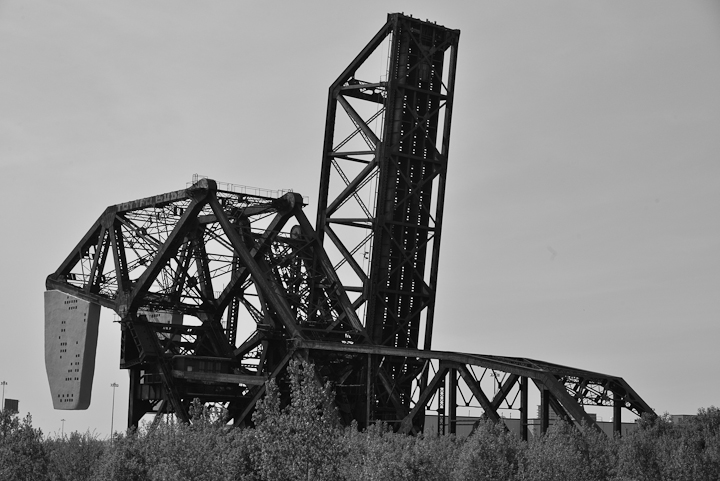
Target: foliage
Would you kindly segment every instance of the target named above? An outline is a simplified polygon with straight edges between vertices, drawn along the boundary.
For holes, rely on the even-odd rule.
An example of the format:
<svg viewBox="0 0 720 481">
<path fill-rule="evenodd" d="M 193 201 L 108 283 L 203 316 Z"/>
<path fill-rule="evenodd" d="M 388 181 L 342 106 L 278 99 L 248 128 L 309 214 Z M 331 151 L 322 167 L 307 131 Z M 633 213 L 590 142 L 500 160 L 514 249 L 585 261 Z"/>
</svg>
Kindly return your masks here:
<svg viewBox="0 0 720 481">
<path fill-rule="evenodd" d="M 321 385 L 316 378 L 313 366 L 306 362 L 292 361 L 287 369 L 291 393 L 291 402 L 285 409 L 280 409 L 280 394 L 277 384 L 272 380 L 267 384 L 265 400 L 259 402 L 253 419 L 256 425 L 255 433 L 259 450 L 259 473 L 261 479 L 274 480 L 296 480 L 300 479 L 325 480 L 336 480 L 339 476 L 337 459 L 345 457 L 346 453 L 341 440 L 342 431 L 334 403 L 334 396 L 330 384 Z"/>
<path fill-rule="evenodd" d="M 192 424 L 183 424 L 170 419 L 152 428 L 118 434 L 111 440 L 101 440 L 89 433 L 44 439 L 41 430 L 33 428 L 30 415 L 22 419 L 9 412 L 0 412 L 0 478 L 4 480 L 98 480 L 102 481 L 237 480 L 420 480 L 583 480 L 633 481 L 656 480 L 720 480 L 720 408 L 701 409 L 695 418 L 674 424 L 668 415 L 640 419 L 636 430 L 623 437 L 610 438 L 588 427 L 576 428 L 564 422 L 553 424 L 546 434 L 526 442 L 494 422 L 480 422 L 471 436 L 462 440 L 451 436 L 406 436 L 393 433 L 386 425 L 375 425 L 360 433 L 355 427 L 340 427 L 331 386 L 319 383 L 312 365 L 305 362 L 293 362 L 288 369 L 286 393 L 281 393 L 276 382 L 267 383 L 265 400 L 259 402 L 254 416 L 255 428 L 233 429 L 225 425 L 226 412 L 194 403 L 191 410 Z"/>
<path fill-rule="evenodd" d="M 75 432 L 66 437 L 46 440 L 45 444 L 49 465 L 48 476 L 51 481 L 89 481 L 94 479 L 93 471 L 105 451 L 105 443 L 89 432 L 82 434 Z"/>
<path fill-rule="evenodd" d="M 639 429 L 622 439 L 620 443 L 620 450 L 618 468 L 621 479 L 631 479 L 640 481 L 651 480 L 677 480 L 681 481 L 712 480 L 720 479 L 720 409 L 713 407 L 700 409 L 696 417 L 676 424 L 672 423 L 668 415 L 657 417 L 644 417 L 639 424 Z"/>
<path fill-rule="evenodd" d="M 454 437 L 423 436 L 413 437 L 396 434 L 383 425 L 374 425 L 361 434 L 353 427 L 347 429 L 344 440 L 349 456 L 343 462 L 344 479 L 383 480 L 389 479 L 398 480 L 451 480 L 453 468 L 458 446 Z"/>
<path fill-rule="evenodd" d="M 0 479 L 8 481 L 32 481 L 46 479 L 48 470 L 48 462 L 41 430 L 32 428 L 32 419 L 29 413 L 21 422 L 16 414 L 10 411 L 4 410 L 0 412 Z"/>
<path fill-rule="evenodd" d="M 252 457 L 256 452 L 254 434 L 250 431 L 232 430 L 226 427 L 222 421 L 224 414 L 221 410 L 204 407 L 196 401 L 191 409 L 192 423 L 188 425 L 175 422 L 162 424 L 140 437 L 145 446 L 149 465 L 148 474 L 150 479 L 157 480 L 202 481 L 256 479 L 253 475 Z"/>
<path fill-rule="evenodd" d="M 579 430 L 566 422 L 560 421 L 551 426 L 546 434 L 528 443 L 527 448 L 520 462 L 519 474 L 517 479 L 530 481 L 553 480 L 565 480 L 569 479 L 593 481 L 613 479 L 617 456 L 615 450 L 615 443 L 604 434 L 584 425 Z"/>
<path fill-rule="evenodd" d="M 130 430 L 127 435 L 117 434 L 111 441 L 112 444 L 107 448 L 103 455 L 99 460 L 95 470 L 95 478 L 99 481 L 143 481 L 149 479 L 148 474 L 148 464 L 144 447 L 143 439 L 139 438 L 136 432 Z"/>
<path fill-rule="evenodd" d="M 518 436 L 508 432 L 500 425 L 489 420 L 478 423 L 474 433 L 462 444 L 452 479 L 485 481 L 496 480 L 500 481 L 517 479 L 520 459 L 524 459 L 526 446 Z"/>
<path fill-rule="evenodd" d="M 216 410 L 205 408 L 196 401 L 191 409 L 192 423 L 188 425 L 170 420 L 153 428 L 139 431 L 130 431 L 125 435 L 117 435 L 113 440 L 113 445 L 108 449 L 95 470 L 96 479 L 105 481 L 176 480 L 255 480 L 253 465 L 249 458 L 255 449 L 256 444 L 252 431 L 230 430 L 221 421 L 223 415 Z"/>
</svg>

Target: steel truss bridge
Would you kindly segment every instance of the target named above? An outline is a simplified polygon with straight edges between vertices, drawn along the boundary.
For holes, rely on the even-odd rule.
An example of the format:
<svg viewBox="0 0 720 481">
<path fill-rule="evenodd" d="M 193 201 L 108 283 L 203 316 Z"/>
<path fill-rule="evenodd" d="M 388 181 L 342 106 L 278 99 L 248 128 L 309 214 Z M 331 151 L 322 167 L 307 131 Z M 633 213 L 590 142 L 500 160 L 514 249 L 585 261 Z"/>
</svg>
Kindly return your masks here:
<svg viewBox="0 0 720 481">
<path fill-rule="evenodd" d="M 191 400 L 224 405 L 234 426 L 250 425 L 256 402 L 264 396 L 266 380 L 276 378 L 281 385 L 285 368 L 293 357 L 312 360 L 320 377 L 334 382 L 338 410 L 345 424 L 355 420 L 361 429 L 381 420 L 402 433 L 422 433 L 427 410 L 438 412 L 440 432 L 456 432 L 458 407 L 469 406 L 482 411 L 484 417 L 502 423 L 502 409 L 518 409 L 524 438 L 528 436 L 529 394 L 532 385 L 540 399 L 541 430 L 548 428 L 551 414 L 598 428 L 585 406 L 612 406 L 615 431 L 620 431 L 622 410 L 638 415 L 653 411 L 622 378 L 535 360 L 431 350 L 459 31 L 400 14 L 389 14 L 387 22 L 330 87 L 316 225 L 305 216 L 303 197 L 293 192 L 253 192 L 201 178 L 185 189 L 108 207 L 46 283 L 47 290 L 116 311 L 122 327 L 121 367 L 130 371 L 129 426 L 136 426 L 145 414 L 171 414 L 188 423 Z M 49 308 L 46 296 L 46 333 L 61 321 Z M 88 379 L 81 376 L 75 381 L 64 373 L 67 390 Z M 94 359 L 94 345 L 75 357 Z M 67 352 L 63 329 L 58 337 L 61 355 Z M 377 72 L 377 58 L 385 67 Z"/>
</svg>

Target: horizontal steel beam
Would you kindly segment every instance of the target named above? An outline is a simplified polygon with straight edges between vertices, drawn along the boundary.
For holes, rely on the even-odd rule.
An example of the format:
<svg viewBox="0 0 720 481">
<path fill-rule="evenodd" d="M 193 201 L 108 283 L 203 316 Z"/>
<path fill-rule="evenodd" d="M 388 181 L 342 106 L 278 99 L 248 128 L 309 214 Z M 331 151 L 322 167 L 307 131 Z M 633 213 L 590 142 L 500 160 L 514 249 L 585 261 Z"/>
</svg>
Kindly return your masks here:
<svg viewBox="0 0 720 481">
<path fill-rule="evenodd" d="M 264 376 L 240 375 L 236 374 L 216 373 L 200 372 L 192 371 L 172 370 L 172 377 L 179 379 L 184 379 L 190 381 L 197 381 L 219 383 L 239 384 L 250 385 L 263 385 L 268 379 Z"/>
</svg>

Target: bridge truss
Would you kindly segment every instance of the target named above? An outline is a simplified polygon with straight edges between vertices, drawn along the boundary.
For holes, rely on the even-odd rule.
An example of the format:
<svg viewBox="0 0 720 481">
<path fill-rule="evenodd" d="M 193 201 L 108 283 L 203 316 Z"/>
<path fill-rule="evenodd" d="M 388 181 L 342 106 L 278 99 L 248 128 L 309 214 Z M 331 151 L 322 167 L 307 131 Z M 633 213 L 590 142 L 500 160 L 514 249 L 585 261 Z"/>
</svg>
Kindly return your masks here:
<svg viewBox="0 0 720 481">
<path fill-rule="evenodd" d="M 171 414 L 187 422 L 191 400 L 224 404 L 235 426 L 247 425 L 269 378 L 280 379 L 293 356 L 313 361 L 320 376 L 334 382 L 340 415 L 344 422 L 356 421 L 361 428 L 382 420 L 402 433 L 422 433 L 428 409 L 438 412 L 440 432 L 456 432 L 458 407 L 474 407 L 494 421 L 503 422 L 502 410 L 518 410 L 524 439 L 528 437 L 529 391 L 534 388 L 541 401 L 541 430 L 547 429 L 551 411 L 574 422 L 597 426 L 585 406 L 612 406 L 616 432 L 624 409 L 636 415 L 653 411 L 622 378 L 533 360 L 431 350 L 444 198 L 459 32 L 399 14 L 390 14 L 386 24 L 330 87 L 316 228 L 305 218 L 303 197 L 296 193 L 255 193 L 221 186 L 211 179 L 199 179 L 186 189 L 108 207 L 46 283 L 47 288 L 116 311 L 122 327 L 121 367 L 130 371 L 129 425 L 136 425 L 145 414 Z M 386 62 L 378 79 L 369 67 L 375 57 Z"/>
</svg>

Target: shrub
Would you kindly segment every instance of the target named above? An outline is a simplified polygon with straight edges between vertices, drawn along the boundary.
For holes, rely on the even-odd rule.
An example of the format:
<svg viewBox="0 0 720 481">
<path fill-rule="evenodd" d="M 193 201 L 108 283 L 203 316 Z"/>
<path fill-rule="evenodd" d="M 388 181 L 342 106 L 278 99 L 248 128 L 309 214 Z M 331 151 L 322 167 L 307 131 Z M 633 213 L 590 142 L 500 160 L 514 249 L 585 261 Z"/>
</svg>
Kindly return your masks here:
<svg viewBox="0 0 720 481">
<path fill-rule="evenodd" d="M 81 481 L 94 479 L 94 472 L 105 450 L 106 443 L 90 433 L 81 434 L 74 432 L 64 438 L 48 439 L 45 443 L 49 466 L 49 479 L 56 481 Z"/>
<path fill-rule="evenodd" d="M 343 469 L 344 479 L 382 480 L 391 479 L 395 481 L 424 479 L 422 480 L 451 480 L 458 444 L 453 436 L 411 437 L 394 433 L 381 423 L 370 427 L 364 432 L 360 433 L 353 427 L 347 429 L 343 442 L 348 453 Z"/>
<path fill-rule="evenodd" d="M 104 451 L 103 456 L 99 459 L 94 476 L 99 481 L 144 481 L 150 479 L 148 472 L 149 464 L 143 436 L 131 429 L 125 434 L 115 434 L 111 445 Z"/>
<path fill-rule="evenodd" d="M 669 447 L 677 442 L 676 433 L 668 416 L 656 416 L 644 415 L 638 422 L 638 429 L 623 437 L 619 444 L 618 474 L 621 479 L 631 479 L 639 481 L 653 481 L 662 479 L 662 474 L 667 463 L 666 457 Z"/>
<path fill-rule="evenodd" d="M 720 480 L 720 408 L 700 409 L 696 417 L 675 425 L 668 416 L 646 416 L 639 420 L 639 429 L 622 438 L 611 438 L 588 427 L 577 428 L 561 421 L 551 427 L 546 434 L 526 443 L 493 422 L 479 423 L 473 435 L 463 440 L 450 436 L 409 436 L 394 434 L 386 425 L 373 425 L 363 432 L 340 426 L 330 384 L 321 385 L 311 364 L 293 361 L 288 368 L 289 404 L 283 408 L 277 383 L 268 382 L 266 398 L 258 403 L 254 418 L 256 428 L 232 429 L 225 425 L 226 412 L 193 403 L 191 425 L 170 420 L 151 430 L 143 429 L 116 435 L 111 441 L 101 441 L 89 433 L 73 433 L 61 439 L 44 439 L 41 430 L 33 428 L 30 415 L 22 419 L 8 412 L 0 412 L 0 481 L 38 480 L 161 481 L 209 480 L 248 481 L 271 480 L 432 480 L 504 480 L 508 481 L 577 480 L 597 481 Z"/>
<path fill-rule="evenodd" d="M 158 425 L 154 430 L 144 433 L 143 440 L 146 448 L 149 465 L 148 472 L 149 478 L 153 480 L 199 480 L 232 480 L 255 479 L 254 468 L 251 461 L 254 456 L 256 443 L 251 430 L 232 430 L 223 424 L 224 411 L 205 407 L 196 400 L 191 408 L 192 424 L 172 422 Z"/>
<path fill-rule="evenodd" d="M 475 480 L 479 481 L 492 480 L 512 480 L 516 479 L 519 467 L 519 461 L 522 457 L 525 449 L 525 445 L 518 436 L 506 431 L 502 425 L 489 420 L 478 423 L 474 432 L 462 445 L 453 475 L 456 480 Z"/>
<path fill-rule="evenodd" d="M 33 428 L 31 415 L 29 414 L 20 422 L 17 415 L 4 409 L 0 414 L 0 479 L 7 481 L 34 481 L 47 479 L 48 463 L 43 436 L 41 430 Z"/>
<path fill-rule="evenodd" d="M 618 470 L 623 479 L 652 480 L 658 479 L 683 481 L 710 480 L 720 479 L 720 410 L 714 407 L 700 409 L 696 417 L 678 424 L 672 423 L 668 414 L 658 417 L 644 416 L 639 423 L 639 429 L 621 440 Z"/>
<path fill-rule="evenodd" d="M 611 479 L 614 474 L 617 458 L 615 442 L 604 434 L 586 426 L 576 427 L 565 422 L 560 421 L 550 427 L 547 433 L 528 443 L 527 448 L 521 460 L 518 479 L 531 481 L 550 480 L 565 480 L 569 479 L 594 481 Z"/>
<path fill-rule="evenodd" d="M 334 403 L 334 395 L 329 383 L 323 386 L 317 381 L 313 366 L 308 363 L 292 360 L 288 368 L 288 378 L 291 394 L 291 403 L 281 410 L 279 390 L 274 380 L 267 382 L 265 399 L 258 403 L 253 419 L 256 425 L 255 432 L 259 452 L 258 473 L 261 479 L 276 480 L 296 480 L 301 479 L 324 480 L 336 480 L 339 476 L 339 460 L 345 457 L 344 447 L 340 441 L 342 432 Z"/>
</svg>

